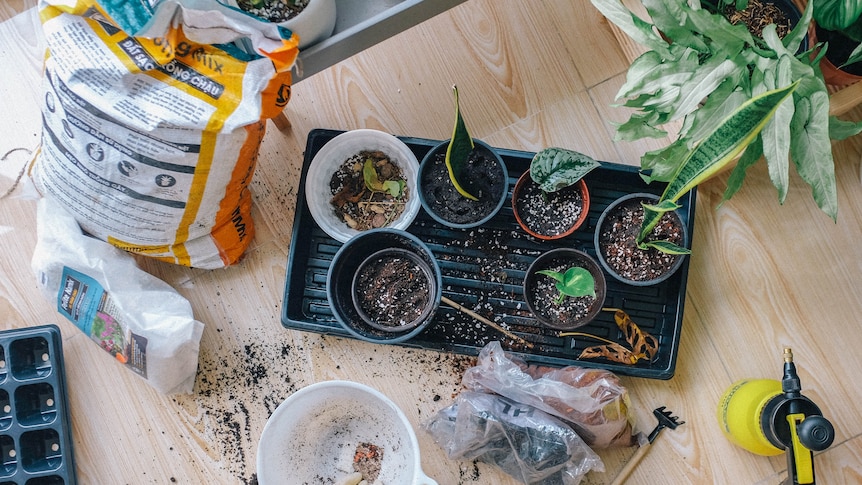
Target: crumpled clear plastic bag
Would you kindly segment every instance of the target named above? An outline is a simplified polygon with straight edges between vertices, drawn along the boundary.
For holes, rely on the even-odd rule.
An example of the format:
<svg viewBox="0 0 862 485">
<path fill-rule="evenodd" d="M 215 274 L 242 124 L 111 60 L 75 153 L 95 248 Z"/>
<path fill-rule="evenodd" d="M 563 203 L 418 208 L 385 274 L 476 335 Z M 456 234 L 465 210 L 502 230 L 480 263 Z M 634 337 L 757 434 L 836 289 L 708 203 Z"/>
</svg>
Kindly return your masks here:
<svg viewBox="0 0 862 485">
<path fill-rule="evenodd" d="M 504 397 L 486 393 L 466 391 L 459 394 L 453 404 L 439 411 L 434 417 L 423 423 L 423 427 L 445 451 L 450 459 L 478 460 L 497 466 L 505 472 L 525 484 L 550 484 L 577 485 L 590 470 L 604 472 L 604 466 L 599 456 L 567 425 L 560 420 L 536 408 L 518 403 Z"/>
<path fill-rule="evenodd" d="M 574 429 L 588 445 L 595 449 L 617 446 L 635 446 L 638 438 L 633 434 L 634 416 L 629 412 L 630 404 L 628 393 L 615 374 L 605 370 L 576 367 L 555 368 L 540 366 L 531 366 L 503 351 L 499 342 L 491 342 L 483 348 L 479 355 L 477 365 L 467 370 L 461 382 L 468 390 L 496 393 L 519 403 L 529 405 L 562 419 L 572 425 Z"/>
</svg>

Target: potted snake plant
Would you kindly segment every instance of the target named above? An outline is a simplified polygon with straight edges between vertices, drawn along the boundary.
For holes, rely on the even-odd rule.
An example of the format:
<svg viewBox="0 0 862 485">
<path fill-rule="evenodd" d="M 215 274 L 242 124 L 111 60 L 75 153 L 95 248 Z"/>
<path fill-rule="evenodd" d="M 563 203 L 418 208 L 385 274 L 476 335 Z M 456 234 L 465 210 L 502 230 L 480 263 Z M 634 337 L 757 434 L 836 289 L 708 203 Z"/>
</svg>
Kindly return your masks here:
<svg viewBox="0 0 862 485">
<path fill-rule="evenodd" d="M 424 156 L 420 165 L 418 180 L 418 193 L 423 208 L 435 221 L 450 228 L 465 229 L 476 227 L 486 223 L 497 214 L 505 203 L 508 192 L 508 170 L 502 158 L 493 148 L 480 140 L 472 138 L 461 114 L 457 85 L 453 87 L 455 106 L 455 122 L 451 138 L 435 146 Z"/>
<path fill-rule="evenodd" d="M 621 282 L 637 286 L 653 285 L 665 281 L 682 265 L 684 257 L 690 253 L 688 231 L 677 211 L 680 199 L 699 184 L 719 171 L 754 142 L 785 101 L 790 99 L 799 86 L 798 81 L 786 87 L 768 91 L 746 101 L 725 118 L 678 161 L 676 171 L 671 177 L 660 197 L 653 196 L 651 200 L 637 200 L 640 204 L 611 203 L 599 218 L 594 236 L 594 242 L 599 262 L 606 271 Z M 632 213 L 627 217 L 618 216 L 617 211 L 627 207 Z"/>
</svg>

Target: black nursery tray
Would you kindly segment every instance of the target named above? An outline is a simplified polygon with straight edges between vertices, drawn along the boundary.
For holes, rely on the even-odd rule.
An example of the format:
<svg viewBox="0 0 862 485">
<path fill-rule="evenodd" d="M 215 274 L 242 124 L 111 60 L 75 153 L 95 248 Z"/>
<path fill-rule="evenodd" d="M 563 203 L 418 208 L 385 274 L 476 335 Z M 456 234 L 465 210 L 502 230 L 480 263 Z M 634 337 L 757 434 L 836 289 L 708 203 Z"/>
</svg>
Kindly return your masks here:
<svg viewBox="0 0 862 485">
<path fill-rule="evenodd" d="M 669 379 L 674 375 L 682 322 L 689 259 L 671 278 L 655 286 L 639 287 L 622 284 L 607 274 L 607 295 L 604 306 L 624 309 L 640 327 L 659 339 L 659 353 L 653 361 L 627 365 L 602 359 L 577 360 L 583 348 L 603 344 L 595 339 L 558 336 L 558 331 L 541 326 L 532 316 L 525 303 L 521 285 L 528 266 L 539 254 L 557 247 L 574 247 L 595 256 L 593 237 L 597 221 L 605 207 L 620 196 L 633 192 L 662 193 L 662 184 L 644 184 L 636 167 L 604 162 L 584 178 L 590 192 L 591 204 L 587 222 L 571 236 L 552 242 L 541 242 L 527 234 L 518 226 L 509 203 L 488 223 L 477 229 L 453 230 L 442 226 L 421 210 L 408 231 L 425 242 L 438 260 L 443 277 L 443 295 L 492 320 L 534 345 L 529 348 L 445 305 L 441 305 L 427 330 L 410 340 L 396 345 L 476 356 L 489 341 L 500 340 L 504 348 L 530 363 L 560 367 L 574 365 L 607 369 L 617 374 L 656 379 Z M 326 296 L 326 279 L 330 263 L 341 244 L 318 227 L 307 208 L 304 185 L 309 164 L 319 148 L 342 131 L 317 129 L 309 132 L 298 194 L 292 238 L 287 265 L 282 320 L 287 328 L 353 338 L 334 318 Z M 577 331 L 624 343 L 611 312 L 601 312 L 595 320 Z M 528 169 L 535 153 L 498 149 L 509 171 L 510 190 L 519 176 Z M 400 136 L 420 160 L 440 141 Z M 690 231 L 694 223 L 695 190 L 680 199 L 680 212 Z"/>
<path fill-rule="evenodd" d="M 0 484 L 35 485 L 74 485 L 76 481 L 70 418 L 68 409 L 61 336 L 58 328 L 54 324 L 34 327 L 0 331 Z"/>
</svg>

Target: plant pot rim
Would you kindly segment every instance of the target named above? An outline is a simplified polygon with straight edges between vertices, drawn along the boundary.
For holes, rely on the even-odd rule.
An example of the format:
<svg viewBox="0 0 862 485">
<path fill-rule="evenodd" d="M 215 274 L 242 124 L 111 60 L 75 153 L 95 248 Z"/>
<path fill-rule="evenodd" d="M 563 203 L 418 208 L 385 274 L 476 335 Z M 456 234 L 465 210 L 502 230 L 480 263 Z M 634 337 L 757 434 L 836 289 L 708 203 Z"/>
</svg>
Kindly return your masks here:
<svg viewBox="0 0 862 485">
<path fill-rule="evenodd" d="M 600 247 L 600 241 L 601 229 L 607 216 L 617 207 L 623 203 L 633 199 L 639 199 L 643 198 L 655 201 L 659 200 L 659 196 L 651 193 L 641 192 L 637 192 L 624 195 L 614 200 L 604 209 L 597 222 L 594 234 L 594 246 L 598 262 L 606 272 L 620 282 L 633 286 L 638 286 L 643 287 L 656 285 L 665 281 L 675 274 L 683 265 L 687 255 L 679 255 L 672 266 L 663 274 L 655 278 L 648 280 L 633 280 L 625 278 L 616 272 L 605 259 Z M 683 238 L 682 247 L 688 247 L 690 237 L 687 225 L 684 222 L 678 211 L 671 211 L 679 220 L 683 229 L 682 234 Z"/>
<path fill-rule="evenodd" d="M 351 295 L 355 311 L 365 324 L 382 331 L 397 334 L 412 330 L 424 322 L 428 321 L 431 314 L 435 309 L 435 301 L 440 288 L 435 284 L 434 271 L 429 263 L 414 251 L 404 248 L 390 247 L 378 250 L 365 257 L 359 264 L 353 275 L 351 286 Z M 356 300 L 359 291 L 357 277 L 363 267 L 374 262 L 374 260 L 387 255 L 396 255 L 409 259 L 418 265 L 428 282 L 429 294 L 429 302 L 416 319 L 406 324 L 397 326 L 380 324 L 367 315 Z"/>
<path fill-rule="evenodd" d="M 445 150 L 451 139 L 444 140 L 433 147 L 424 155 L 419 165 L 417 185 L 417 190 L 421 206 L 430 217 L 437 222 L 447 227 L 458 229 L 468 229 L 477 227 L 483 225 L 497 215 L 507 200 L 509 191 L 508 168 L 496 149 L 479 139 L 473 138 L 474 145 L 487 151 L 497 162 L 503 172 L 503 186 L 501 193 L 494 209 L 487 215 L 478 221 L 467 223 L 456 223 L 445 219 L 431 209 L 430 202 L 426 199 L 422 185 L 422 175 L 433 162 L 433 158 L 441 149 Z"/>
<path fill-rule="evenodd" d="M 572 330 L 589 324 L 601 312 L 607 293 L 607 283 L 601 268 L 594 258 L 586 252 L 572 248 L 555 248 L 540 254 L 529 266 L 525 275 L 523 285 L 523 292 L 525 301 L 529 310 L 542 325 L 557 330 Z M 535 280 L 530 278 L 549 261 L 555 259 L 562 259 L 569 258 L 583 264 L 584 268 L 590 272 L 594 278 L 596 295 L 595 300 L 587 315 L 571 324 L 560 324 L 547 319 L 536 310 L 531 298 L 532 290 L 530 283 Z"/>
<path fill-rule="evenodd" d="M 377 228 L 365 232 L 352 238 L 340 247 L 333 258 L 327 273 L 326 288 L 326 296 L 334 317 L 338 324 L 352 336 L 367 342 L 388 344 L 402 343 L 418 335 L 433 323 L 433 318 L 440 304 L 442 295 L 442 277 L 438 262 L 427 245 L 414 235 L 402 230 L 387 228 Z M 433 309 L 428 318 L 409 331 L 395 333 L 381 331 L 366 324 L 356 313 L 351 294 L 353 274 L 366 256 L 378 250 L 382 247 L 399 247 L 413 250 L 422 255 L 433 271 L 433 280 L 431 284 L 437 289 L 432 305 Z M 363 245 L 371 247 L 363 252 Z"/>
<path fill-rule="evenodd" d="M 540 234 L 529 227 L 520 215 L 516 202 L 525 185 L 531 183 L 537 185 L 532 179 L 530 175 L 530 171 L 528 168 L 518 179 L 512 191 L 512 207 L 514 217 L 521 228 L 530 235 L 538 239 L 548 241 L 560 239 L 568 236 L 572 234 L 583 225 L 588 216 L 590 205 L 590 198 L 588 188 L 583 178 L 575 182 L 581 195 L 583 208 L 579 217 L 567 230 L 555 235 Z"/>
</svg>

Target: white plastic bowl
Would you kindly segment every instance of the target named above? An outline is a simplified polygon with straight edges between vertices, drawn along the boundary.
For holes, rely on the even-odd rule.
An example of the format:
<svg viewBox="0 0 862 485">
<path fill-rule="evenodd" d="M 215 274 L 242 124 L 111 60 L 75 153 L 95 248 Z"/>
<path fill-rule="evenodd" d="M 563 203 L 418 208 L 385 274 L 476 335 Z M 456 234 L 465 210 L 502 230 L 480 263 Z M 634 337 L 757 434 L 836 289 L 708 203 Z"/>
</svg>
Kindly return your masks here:
<svg viewBox="0 0 862 485">
<path fill-rule="evenodd" d="M 357 444 L 364 442 L 383 448 L 379 482 L 388 485 L 437 485 L 435 481 L 425 475 L 421 468 L 419 448 L 415 433 L 403 412 L 389 399 L 377 390 L 359 383 L 347 381 L 327 381 L 310 385 L 294 393 L 281 403 L 266 423 L 259 442 L 256 462 L 259 485 L 319 483 L 337 482 L 353 473 L 353 461 Z"/>
<path fill-rule="evenodd" d="M 404 230 L 412 223 L 421 207 L 421 203 L 417 188 L 417 182 L 419 163 L 417 158 L 406 144 L 393 135 L 372 129 L 356 129 L 339 134 L 324 145 L 312 159 L 306 176 L 305 187 L 305 195 L 309 210 L 316 223 L 333 238 L 343 243 L 362 232 L 351 228 L 337 216 L 330 203 L 332 193 L 329 184 L 333 173 L 349 158 L 364 150 L 379 150 L 387 154 L 400 168 L 407 182 L 409 198 L 401 215 L 385 227 Z"/>
<path fill-rule="evenodd" d="M 336 4 L 335 0 L 313 0 L 295 17 L 289 20 L 279 23 L 280 26 L 287 28 L 299 35 L 299 48 L 303 49 L 318 43 L 331 36 L 335 26 L 336 20 Z"/>
</svg>

